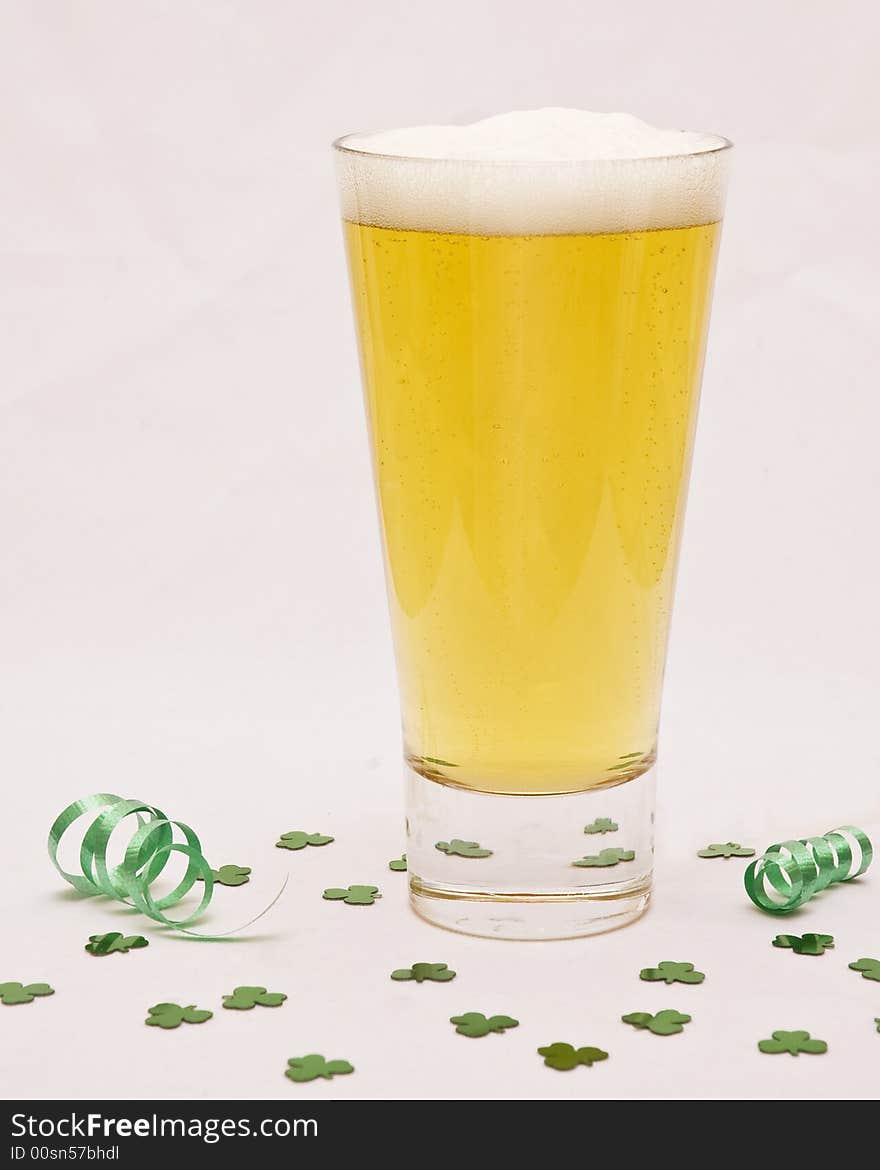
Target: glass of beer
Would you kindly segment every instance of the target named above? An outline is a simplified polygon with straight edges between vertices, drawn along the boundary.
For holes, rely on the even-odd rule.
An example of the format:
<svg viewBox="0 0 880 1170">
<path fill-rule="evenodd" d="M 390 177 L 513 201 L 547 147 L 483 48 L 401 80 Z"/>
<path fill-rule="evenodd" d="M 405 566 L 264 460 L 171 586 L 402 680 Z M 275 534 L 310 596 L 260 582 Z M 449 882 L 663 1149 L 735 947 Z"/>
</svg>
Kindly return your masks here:
<svg viewBox="0 0 880 1170">
<path fill-rule="evenodd" d="M 627 116 L 553 110 L 503 116 L 467 127 L 436 127 L 343 137 L 335 150 L 381 529 L 402 712 L 410 897 L 415 910 L 429 921 L 467 934 L 520 939 L 581 936 L 628 923 L 642 914 L 650 899 L 658 722 L 673 595 L 731 143 L 714 135 L 658 130 Z"/>
</svg>

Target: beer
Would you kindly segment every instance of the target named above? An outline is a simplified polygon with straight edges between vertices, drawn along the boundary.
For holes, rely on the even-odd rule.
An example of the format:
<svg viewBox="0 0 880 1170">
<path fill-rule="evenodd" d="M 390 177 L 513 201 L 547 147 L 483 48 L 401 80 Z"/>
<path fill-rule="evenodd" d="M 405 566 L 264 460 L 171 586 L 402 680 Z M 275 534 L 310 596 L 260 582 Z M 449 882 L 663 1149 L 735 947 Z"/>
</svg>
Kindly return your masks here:
<svg viewBox="0 0 880 1170">
<path fill-rule="evenodd" d="M 626 115 L 547 110 L 504 115 L 465 127 L 437 126 L 346 137 L 335 144 L 344 227 L 362 369 L 401 699 L 407 811 L 407 854 L 411 906 L 429 921 L 467 934 L 521 939 L 582 936 L 635 920 L 647 906 L 651 891 L 656 744 L 668 636 L 722 212 L 729 142 L 716 136 L 657 129 Z"/>
<path fill-rule="evenodd" d="M 497 235 L 401 228 L 347 221 L 345 229 L 361 354 L 401 696 L 405 751 L 412 768 L 441 783 L 506 794 L 567 793 L 618 782 L 642 773 L 654 760 L 663 672 L 719 229 L 718 221 L 631 231 Z"/>
</svg>

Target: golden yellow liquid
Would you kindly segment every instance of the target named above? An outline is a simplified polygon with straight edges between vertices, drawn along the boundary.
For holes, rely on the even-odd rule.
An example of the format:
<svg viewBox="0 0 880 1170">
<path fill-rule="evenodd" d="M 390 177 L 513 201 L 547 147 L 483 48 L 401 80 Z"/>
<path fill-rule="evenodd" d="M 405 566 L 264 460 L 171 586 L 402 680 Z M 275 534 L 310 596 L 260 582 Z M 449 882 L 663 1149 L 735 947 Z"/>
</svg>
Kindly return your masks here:
<svg viewBox="0 0 880 1170">
<path fill-rule="evenodd" d="M 440 781 L 491 792 L 541 794 L 577 791 L 634 777 L 653 761 L 679 539 L 686 492 L 719 224 L 616 234 L 491 237 L 392 229 L 345 223 L 359 334 L 408 758 L 418 771 Z"/>
</svg>

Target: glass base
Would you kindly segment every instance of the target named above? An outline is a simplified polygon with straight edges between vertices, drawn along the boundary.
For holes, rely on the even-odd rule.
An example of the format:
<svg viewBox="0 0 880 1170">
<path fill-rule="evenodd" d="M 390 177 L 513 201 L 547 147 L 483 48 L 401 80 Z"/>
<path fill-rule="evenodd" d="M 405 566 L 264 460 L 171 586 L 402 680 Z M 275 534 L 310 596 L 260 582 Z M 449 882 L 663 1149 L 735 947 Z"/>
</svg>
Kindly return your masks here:
<svg viewBox="0 0 880 1170">
<path fill-rule="evenodd" d="M 646 910 L 650 898 L 653 855 L 653 830 L 656 766 L 626 782 L 573 794 L 545 796 L 494 795 L 445 785 L 427 779 L 407 766 L 407 849 L 411 904 L 420 916 L 437 925 L 474 936 L 524 940 L 579 937 L 614 929 L 632 922 Z"/>
</svg>

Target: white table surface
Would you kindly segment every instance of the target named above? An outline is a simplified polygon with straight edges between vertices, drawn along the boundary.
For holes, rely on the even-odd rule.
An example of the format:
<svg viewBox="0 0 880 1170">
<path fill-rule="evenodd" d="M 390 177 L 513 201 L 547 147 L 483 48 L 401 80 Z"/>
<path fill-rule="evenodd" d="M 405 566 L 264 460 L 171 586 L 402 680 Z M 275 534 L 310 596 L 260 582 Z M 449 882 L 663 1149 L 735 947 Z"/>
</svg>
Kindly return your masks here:
<svg viewBox="0 0 880 1170">
<path fill-rule="evenodd" d="M 2 846 L 0 980 L 50 981 L 54 997 L 0 1012 L 0 1095 L 32 1097 L 414 1098 L 875 1096 L 880 986 L 846 969 L 851 959 L 880 953 L 880 869 L 781 921 L 752 910 L 741 887 L 741 863 L 696 859 L 707 841 L 737 839 L 755 846 L 852 822 L 880 835 L 877 726 L 877 218 L 869 204 L 878 179 L 873 12 L 862 4 L 743 4 L 719 41 L 714 14 L 694 0 L 654 6 L 627 0 L 600 14 L 560 0 L 532 9 L 450 0 L 438 22 L 429 7 L 380 0 L 351 37 L 342 0 L 308 10 L 284 3 L 159 5 L 9 1 L 3 8 L 0 76 L 10 92 L 2 127 L 0 315 L 4 375 L 0 395 L 0 753 Z M 327 141 L 345 130 L 551 103 L 635 110 L 667 124 L 701 124 L 737 139 L 736 167 L 722 254 L 664 706 L 655 905 L 637 926 L 583 941 L 523 945 L 466 938 L 431 929 L 406 908 L 405 877 L 386 868 L 403 847 L 396 701 L 358 383 Z M 282 902 L 244 938 L 211 945 L 170 937 L 106 904 L 75 899 L 48 865 L 44 841 L 51 820 L 69 800 L 100 789 L 144 798 L 197 828 L 212 859 L 254 867 L 247 887 L 218 890 L 210 923 L 235 926 L 291 878 Z M 220 996 L 242 982 L 288 993 L 279 1011 L 222 1012 L 202 1027 L 145 1028 L 146 1007 L 163 999 L 218 1008 Z M 354 1076 L 298 1087 L 283 1077 L 287 1058 L 315 1051 L 352 1061 Z M 603 1065 L 563 1074 L 544 1068 L 534 1049 L 559 1039 L 609 1050 Z M 773 1030 L 803 1028 L 830 1043 L 822 1058 L 760 1056 L 755 1043 Z M 621 1024 L 620 1014 L 666 1006 L 694 1015 L 682 1036 L 656 1038 Z M 471 1010 L 515 1015 L 519 1029 L 477 1041 L 456 1035 L 447 1017 Z M 118 928 L 149 935 L 148 950 L 96 960 L 82 950 L 89 933 Z M 693 961 L 708 979 L 693 988 L 640 984 L 638 969 L 664 959 Z M 834 933 L 837 948 L 818 959 L 771 948 L 777 930 Z M 378 883 L 385 897 L 369 910 L 323 902 L 323 887 L 353 882 Z M 444 960 L 459 973 L 450 985 L 392 984 L 393 967 Z M 335 844 L 290 855 L 272 847 L 278 833 L 299 828 L 334 834 Z"/>
<path fill-rule="evenodd" d="M 875 1095 L 880 986 L 847 969 L 848 961 L 877 953 L 877 874 L 827 891 L 795 915 L 776 919 L 751 907 L 741 885 L 743 861 L 700 860 L 694 852 L 708 841 L 734 839 L 761 846 L 771 843 L 761 816 L 729 808 L 714 814 L 705 798 L 712 776 L 669 770 L 662 788 L 656 902 L 639 924 L 590 939 L 544 943 L 516 943 L 469 938 L 426 925 L 407 908 L 406 876 L 386 869 L 403 844 L 394 759 L 294 759 L 286 754 L 287 727 L 261 726 L 258 734 L 218 726 L 152 727 L 149 732 L 67 724 L 20 733 L 20 758 L 28 757 L 31 799 L 18 798 L 4 893 L 3 979 L 51 982 L 55 996 L 1 1012 L 0 1080 L 6 1095 L 34 1097 L 428 1098 L 862 1096 Z M 201 943 L 166 934 L 142 918 L 101 900 L 81 899 L 57 878 L 43 853 L 43 831 L 68 796 L 118 779 L 134 777 L 124 791 L 146 794 L 174 815 L 194 821 L 216 861 L 252 865 L 252 881 L 239 888 L 218 888 L 206 925 L 233 927 L 263 907 L 289 872 L 289 886 L 275 908 L 249 931 L 226 942 Z M 566 1074 L 546 1069 L 534 1049 L 557 1040 L 600 1046 L 612 1055 L 603 1065 Z M 287 1058 L 315 1051 L 355 1064 L 355 1076 L 295 1087 L 283 1075 Z M 830 1045 L 822 1059 L 761 1056 L 755 1044 L 776 1029 L 806 1029 Z M 212 1008 L 214 1020 L 169 1032 L 143 1026 L 147 1007 L 161 1000 Z M 621 1023 L 621 1014 L 669 1006 L 694 1016 L 681 1036 L 656 1038 Z M 520 1028 L 477 1041 L 456 1035 L 448 1017 L 468 1011 L 514 1015 Z M 708 977 L 700 987 L 650 985 L 638 980 L 639 969 L 665 959 L 691 961 Z M 115 929 L 149 937 L 149 949 L 97 959 L 81 949 L 90 934 Z M 220 997 L 240 984 L 265 986 L 290 996 L 281 1009 L 221 1010 Z M 833 933 L 837 946 L 822 957 L 802 957 L 769 945 L 776 932 Z M 445 962 L 458 973 L 450 984 L 400 984 L 389 980 L 390 970 L 419 961 Z M 353 883 L 377 884 L 384 897 L 369 909 L 323 901 L 323 888 Z M 299 827 L 335 835 L 334 844 L 293 853 L 273 848 L 277 833 Z M 104 747 L 88 768 L 73 766 L 99 737 Z"/>
</svg>

